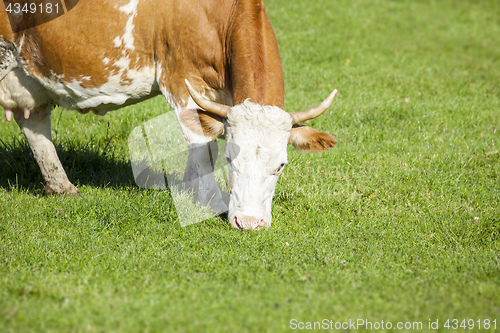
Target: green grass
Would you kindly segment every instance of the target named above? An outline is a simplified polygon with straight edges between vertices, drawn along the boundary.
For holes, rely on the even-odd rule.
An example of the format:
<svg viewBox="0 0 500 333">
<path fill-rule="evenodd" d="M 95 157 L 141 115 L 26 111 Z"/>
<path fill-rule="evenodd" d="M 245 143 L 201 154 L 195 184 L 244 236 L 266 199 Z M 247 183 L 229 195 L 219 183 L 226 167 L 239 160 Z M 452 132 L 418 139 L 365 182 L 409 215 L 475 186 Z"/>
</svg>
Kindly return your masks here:
<svg viewBox="0 0 500 333">
<path fill-rule="evenodd" d="M 340 146 L 325 154 L 301 155 L 289 148 L 289 164 L 279 181 L 274 202 L 272 228 L 259 232 L 237 232 L 219 217 L 184 228 L 180 227 L 169 192 L 137 189 L 128 160 L 127 139 L 133 128 L 169 109 L 160 97 L 101 117 L 56 110 L 52 118 L 59 154 L 71 180 L 79 186 L 83 199 L 44 196 L 42 178 L 15 123 L 0 122 L 0 332 L 85 331 L 289 332 L 291 319 L 306 322 L 328 319 L 337 322 L 364 319 L 374 322 L 422 322 L 426 332 L 430 321 L 439 320 L 440 332 L 447 318 L 497 320 L 497 331 L 500 327 L 500 52 L 500 3 L 496 0 L 470 1 L 300 1 L 268 0 L 266 6 L 277 35 L 285 70 L 287 110 L 294 111 L 312 106 L 337 87 L 339 94 L 331 110 L 308 124 L 337 136 Z"/>
</svg>

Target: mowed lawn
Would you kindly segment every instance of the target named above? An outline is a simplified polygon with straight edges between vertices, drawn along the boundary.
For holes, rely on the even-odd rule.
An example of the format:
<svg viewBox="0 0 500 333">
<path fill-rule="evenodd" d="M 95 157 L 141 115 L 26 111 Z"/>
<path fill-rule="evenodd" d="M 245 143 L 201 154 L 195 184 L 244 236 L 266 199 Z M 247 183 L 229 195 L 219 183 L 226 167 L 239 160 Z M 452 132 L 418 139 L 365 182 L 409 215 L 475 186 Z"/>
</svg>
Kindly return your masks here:
<svg viewBox="0 0 500 333">
<path fill-rule="evenodd" d="M 170 110 L 161 97 L 99 117 L 58 109 L 52 113 L 53 133 L 62 162 L 71 180 L 79 187 L 83 198 L 44 196 L 42 176 L 15 122 L 0 121 L 0 332 L 286 332 L 311 322 L 330 323 L 335 331 L 375 331 L 388 331 L 388 321 L 394 331 L 491 332 L 500 330 L 500 5 L 498 0 L 439 1 L 331 0 L 302 1 L 268 0 L 265 4 L 278 38 L 285 72 L 287 111 L 295 111 L 316 105 L 335 87 L 340 93 L 330 110 L 308 124 L 337 137 L 340 145 L 327 153 L 302 155 L 289 148 L 289 164 L 278 182 L 273 205 L 273 225 L 261 232 L 238 232 L 220 217 L 181 228 L 169 191 L 142 190 L 135 185 L 128 157 L 128 136 L 136 126 Z M 375 326 L 348 326 L 335 330 L 335 323 L 366 320 Z M 458 319 L 456 329 L 443 327 L 448 319 Z M 475 328 L 460 324 L 472 318 Z M 395 328 L 398 322 L 406 324 L 401 331 Z M 428 328 L 438 320 L 438 329 Z"/>
</svg>

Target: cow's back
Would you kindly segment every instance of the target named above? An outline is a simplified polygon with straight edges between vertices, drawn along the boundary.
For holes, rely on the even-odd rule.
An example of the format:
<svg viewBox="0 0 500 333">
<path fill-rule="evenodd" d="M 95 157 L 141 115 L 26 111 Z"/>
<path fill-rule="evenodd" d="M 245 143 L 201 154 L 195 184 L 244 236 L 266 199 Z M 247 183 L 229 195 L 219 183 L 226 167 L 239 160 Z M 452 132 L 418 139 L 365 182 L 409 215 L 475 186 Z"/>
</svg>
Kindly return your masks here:
<svg viewBox="0 0 500 333">
<path fill-rule="evenodd" d="M 153 0 L 147 1 L 131 0 L 107 2 L 88 0 L 80 0 L 77 6 L 62 16 L 29 29 L 13 32 L 4 12 L 0 20 L 0 33 L 4 39 L 3 43 L 14 43 L 17 47 L 24 69 L 18 69 L 9 74 L 18 80 L 26 72 L 41 84 L 32 89 L 46 89 L 55 104 L 82 110 L 90 109 L 107 111 L 125 105 L 137 102 L 160 93 L 160 87 L 164 94 L 168 93 L 174 103 L 181 103 L 180 97 L 184 78 L 201 79 L 215 89 L 221 89 L 226 85 L 227 51 L 228 32 L 231 26 L 234 7 L 233 1 L 187 0 Z"/>
</svg>

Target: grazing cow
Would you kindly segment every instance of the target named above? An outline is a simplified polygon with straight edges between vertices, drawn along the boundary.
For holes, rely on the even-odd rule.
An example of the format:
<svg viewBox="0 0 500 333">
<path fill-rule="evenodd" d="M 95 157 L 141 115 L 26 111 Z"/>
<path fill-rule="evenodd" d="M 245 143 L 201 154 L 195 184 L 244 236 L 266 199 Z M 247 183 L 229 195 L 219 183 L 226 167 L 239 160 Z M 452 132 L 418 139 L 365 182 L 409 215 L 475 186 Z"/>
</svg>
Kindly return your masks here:
<svg viewBox="0 0 500 333">
<path fill-rule="evenodd" d="M 0 6 L 0 105 L 4 108 L 8 122 L 14 117 L 28 142 L 45 180 L 47 193 L 79 195 L 79 191 L 69 180 L 59 160 L 51 138 L 50 113 L 55 104 L 84 113 L 91 111 L 100 114 L 162 94 L 173 108 L 191 152 L 184 179 L 197 194 L 202 203 L 219 210 L 226 208 L 214 178 L 200 177 L 213 172 L 213 162 L 194 148 L 205 145 L 223 135 L 228 143 L 225 155 L 229 162 L 230 198 L 228 216 L 231 224 L 237 229 L 260 229 L 271 224 L 271 204 L 277 180 L 287 161 L 287 144 L 291 143 L 300 151 L 323 151 L 335 146 L 337 141 L 330 135 L 298 124 L 321 115 L 333 101 L 336 91 L 314 109 L 291 113 L 284 112 L 284 79 L 276 38 L 261 0 L 119 0 L 111 1 L 81 0 L 63 15 L 15 13 L 7 12 L 6 0 Z M 50 1 L 36 0 L 40 8 Z M 22 5 L 29 0 L 11 0 Z"/>
</svg>

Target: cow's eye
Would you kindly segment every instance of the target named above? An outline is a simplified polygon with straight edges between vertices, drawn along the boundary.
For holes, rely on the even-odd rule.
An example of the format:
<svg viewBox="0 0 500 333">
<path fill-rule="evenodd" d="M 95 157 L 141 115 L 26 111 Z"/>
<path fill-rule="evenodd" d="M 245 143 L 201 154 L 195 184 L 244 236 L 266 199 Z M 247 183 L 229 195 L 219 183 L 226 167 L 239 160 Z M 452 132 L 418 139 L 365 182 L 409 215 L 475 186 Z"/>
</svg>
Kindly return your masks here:
<svg viewBox="0 0 500 333">
<path fill-rule="evenodd" d="M 274 173 L 275 175 L 279 175 L 283 169 L 286 164 L 287 163 L 282 163 Z"/>
</svg>

